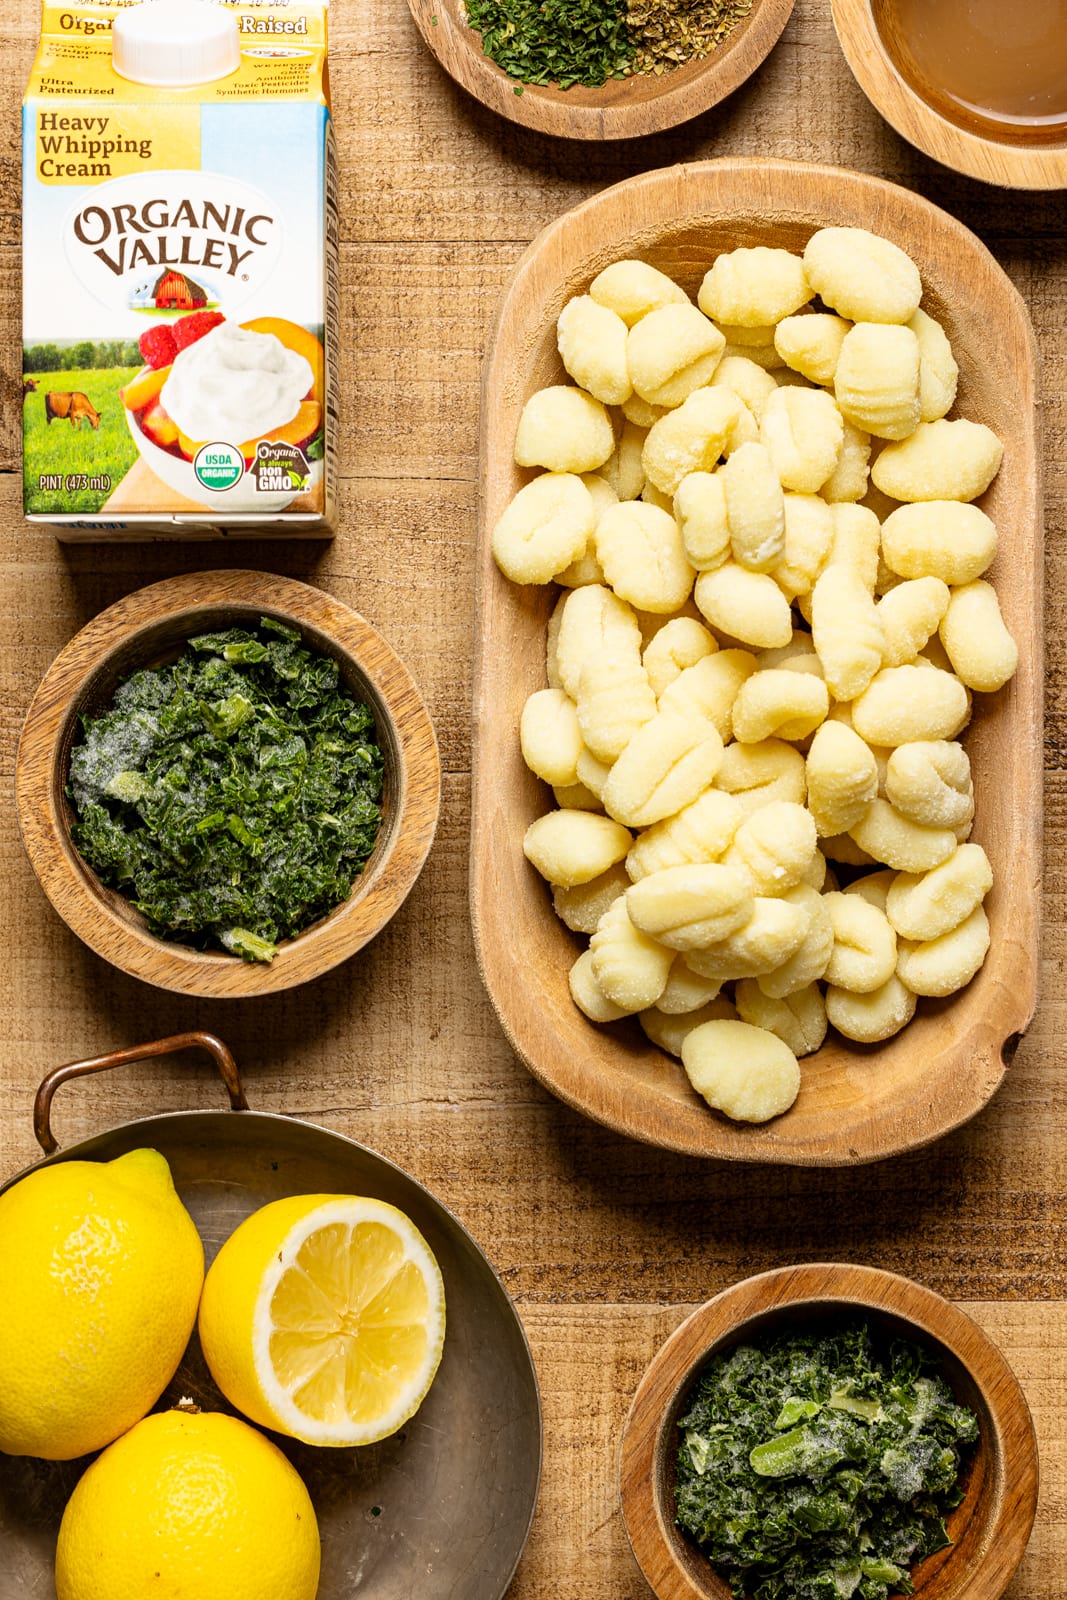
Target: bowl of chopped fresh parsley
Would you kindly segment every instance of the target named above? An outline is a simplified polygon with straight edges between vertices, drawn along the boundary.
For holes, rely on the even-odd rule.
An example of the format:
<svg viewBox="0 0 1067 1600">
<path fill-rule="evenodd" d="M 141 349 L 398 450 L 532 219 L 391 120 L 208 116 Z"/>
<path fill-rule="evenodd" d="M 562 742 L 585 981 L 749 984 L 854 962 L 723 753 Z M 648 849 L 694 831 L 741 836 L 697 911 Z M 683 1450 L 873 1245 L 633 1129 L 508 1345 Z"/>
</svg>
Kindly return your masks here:
<svg viewBox="0 0 1067 1600">
<path fill-rule="evenodd" d="M 688 1317 L 659 1351 L 638 1387 L 623 1433 L 619 1475 L 623 1515 L 635 1557 L 659 1600 L 881 1600 L 918 1593 L 934 1600 L 999 1600 L 1023 1556 L 1036 1512 L 1038 1462 L 1033 1426 L 1023 1392 L 1000 1351 L 968 1316 L 928 1288 L 890 1273 L 855 1265 L 816 1264 L 773 1270 L 729 1288 Z"/>
<path fill-rule="evenodd" d="M 387 923 L 412 887 L 432 842 L 439 804 L 439 766 L 433 730 L 413 680 L 397 656 L 364 618 L 321 590 L 275 575 L 245 570 L 178 576 L 129 595 L 91 621 L 56 658 L 31 704 L 20 741 L 16 780 L 18 819 L 30 861 L 53 905 L 76 934 L 115 966 L 160 987 L 188 994 L 242 997 L 284 989 L 317 977 L 355 953 Z"/>
</svg>

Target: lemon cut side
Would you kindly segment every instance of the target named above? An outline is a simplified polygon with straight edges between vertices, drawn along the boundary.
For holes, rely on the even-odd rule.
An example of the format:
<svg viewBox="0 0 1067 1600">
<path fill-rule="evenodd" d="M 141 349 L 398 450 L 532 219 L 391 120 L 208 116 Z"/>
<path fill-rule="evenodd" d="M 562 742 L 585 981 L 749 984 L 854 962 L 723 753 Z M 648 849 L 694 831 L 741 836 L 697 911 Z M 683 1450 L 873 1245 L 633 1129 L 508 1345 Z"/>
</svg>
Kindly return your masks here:
<svg viewBox="0 0 1067 1600">
<path fill-rule="evenodd" d="M 206 1278 L 199 1322 L 202 1347 L 213 1377 L 232 1404 L 256 1422 L 312 1444 L 345 1446 L 369 1443 L 395 1432 L 415 1412 L 430 1387 L 442 1356 L 445 1326 L 444 1288 L 440 1270 L 425 1240 L 405 1213 L 383 1202 L 363 1197 L 314 1195 L 275 1201 L 247 1218 L 222 1247 Z"/>
</svg>

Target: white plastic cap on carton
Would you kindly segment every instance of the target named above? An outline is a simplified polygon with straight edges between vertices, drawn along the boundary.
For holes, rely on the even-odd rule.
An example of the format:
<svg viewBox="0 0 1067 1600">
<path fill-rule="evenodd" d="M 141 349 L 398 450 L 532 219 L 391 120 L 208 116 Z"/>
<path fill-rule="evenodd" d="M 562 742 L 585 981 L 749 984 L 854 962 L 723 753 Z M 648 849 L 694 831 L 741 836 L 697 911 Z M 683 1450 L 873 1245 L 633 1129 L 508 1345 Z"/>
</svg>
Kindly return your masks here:
<svg viewBox="0 0 1067 1600">
<path fill-rule="evenodd" d="M 117 13 L 113 25 L 112 59 L 115 72 L 129 80 L 155 87 L 189 87 L 214 81 L 235 71 L 240 66 L 240 46 L 236 15 L 226 7 L 206 0 L 144 0 Z"/>
</svg>

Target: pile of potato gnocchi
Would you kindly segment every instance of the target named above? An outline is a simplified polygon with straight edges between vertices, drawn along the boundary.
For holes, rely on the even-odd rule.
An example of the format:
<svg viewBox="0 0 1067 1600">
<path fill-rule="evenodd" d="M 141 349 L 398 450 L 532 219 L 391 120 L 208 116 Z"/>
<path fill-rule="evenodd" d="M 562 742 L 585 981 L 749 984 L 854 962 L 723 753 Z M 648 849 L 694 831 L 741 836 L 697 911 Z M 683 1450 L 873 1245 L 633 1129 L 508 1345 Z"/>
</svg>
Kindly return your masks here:
<svg viewBox="0 0 1067 1600">
<path fill-rule="evenodd" d="M 533 394 L 516 428 L 515 461 L 543 471 L 513 497 L 491 535 L 496 563 L 517 584 L 556 582 L 563 590 L 548 627 L 546 686 L 525 702 L 519 735 L 525 763 L 554 790 L 556 807 L 530 825 L 523 845 L 567 927 L 592 937 L 570 972 L 571 994 L 584 1015 L 601 1024 L 635 1013 L 649 1039 L 676 1057 L 711 1108 L 753 1123 L 786 1112 L 800 1088 L 799 1058 L 818 1050 L 831 1024 L 847 1039 L 873 1044 L 905 1027 L 920 996 L 947 996 L 971 981 L 988 951 L 989 859 L 970 835 L 975 808 L 968 755 L 957 739 L 970 719 L 973 692 L 996 692 L 1014 674 L 1018 655 L 986 573 L 997 551 L 996 527 L 975 502 L 999 471 L 1003 446 L 988 426 L 949 416 L 959 375 L 945 331 L 922 308 L 917 267 L 895 244 L 858 228 L 829 227 L 814 233 L 801 257 L 782 248 L 737 248 L 715 258 L 693 303 L 674 281 L 639 259 L 614 262 L 561 311 L 558 351 L 572 381 Z"/>
</svg>

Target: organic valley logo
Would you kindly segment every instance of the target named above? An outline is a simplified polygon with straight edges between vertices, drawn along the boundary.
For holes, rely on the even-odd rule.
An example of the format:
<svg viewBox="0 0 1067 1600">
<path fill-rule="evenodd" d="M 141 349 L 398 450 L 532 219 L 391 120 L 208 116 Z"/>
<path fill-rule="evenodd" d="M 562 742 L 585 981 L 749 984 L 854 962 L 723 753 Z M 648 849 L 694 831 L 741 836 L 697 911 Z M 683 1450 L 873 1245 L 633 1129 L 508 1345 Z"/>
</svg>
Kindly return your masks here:
<svg viewBox="0 0 1067 1600">
<path fill-rule="evenodd" d="M 260 286 L 275 266 L 280 255 L 282 226 L 268 197 L 256 189 L 223 175 L 185 170 L 136 174 L 97 186 L 88 200 L 83 192 L 69 214 L 64 231 L 67 256 L 78 278 L 100 299 L 111 305 L 128 304 L 132 279 L 139 282 L 152 274 L 184 275 L 196 268 L 224 286 L 222 298 L 233 306 Z"/>
</svg>

